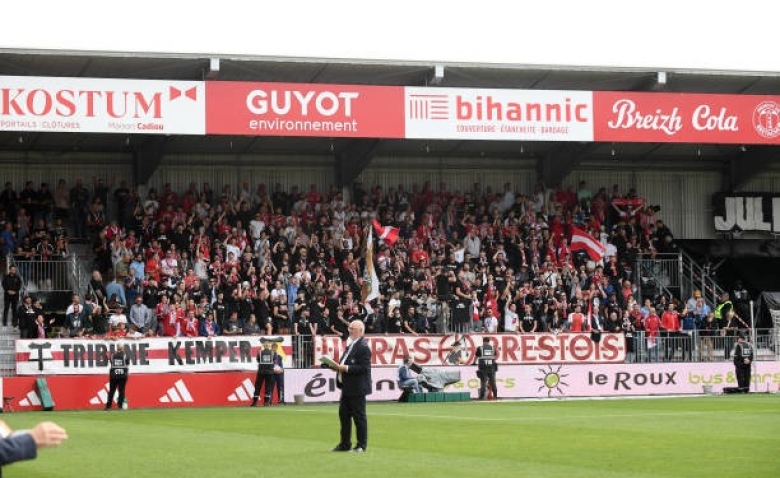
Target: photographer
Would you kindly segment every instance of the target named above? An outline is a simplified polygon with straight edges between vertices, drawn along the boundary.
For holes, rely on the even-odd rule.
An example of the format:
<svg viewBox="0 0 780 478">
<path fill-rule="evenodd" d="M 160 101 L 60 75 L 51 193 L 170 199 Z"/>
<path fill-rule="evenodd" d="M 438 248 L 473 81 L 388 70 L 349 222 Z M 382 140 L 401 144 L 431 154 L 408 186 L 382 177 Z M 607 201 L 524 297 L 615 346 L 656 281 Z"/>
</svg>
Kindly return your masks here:
<svg viewBox="0 0 780 478">
<path fill-rule="evenodd" d="M 412 388 L 415 393 L 423 393 L 418 380 L 411 374 L 410 367 L 413 363 L 413 359 L 409 355 L 403 356 L 403 363 L 398 367 L 397 384 L 399 389 Z"/>
</svg>

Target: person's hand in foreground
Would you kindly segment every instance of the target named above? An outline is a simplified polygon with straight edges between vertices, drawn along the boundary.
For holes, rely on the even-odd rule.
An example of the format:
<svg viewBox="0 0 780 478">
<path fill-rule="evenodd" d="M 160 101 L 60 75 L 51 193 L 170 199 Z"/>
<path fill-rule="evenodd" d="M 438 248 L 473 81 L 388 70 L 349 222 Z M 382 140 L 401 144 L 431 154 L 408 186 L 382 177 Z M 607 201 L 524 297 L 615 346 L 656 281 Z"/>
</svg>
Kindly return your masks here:
<svg viewBox="0 0 780 478">
<path fill-rule="evenodd" d="M 58 447 L 62 442 L 68 438 L 67 432 L 63 428 L 52 422 L 42 422 L 30 430 L 30 432 L 38 448 Z"/>
</svg>

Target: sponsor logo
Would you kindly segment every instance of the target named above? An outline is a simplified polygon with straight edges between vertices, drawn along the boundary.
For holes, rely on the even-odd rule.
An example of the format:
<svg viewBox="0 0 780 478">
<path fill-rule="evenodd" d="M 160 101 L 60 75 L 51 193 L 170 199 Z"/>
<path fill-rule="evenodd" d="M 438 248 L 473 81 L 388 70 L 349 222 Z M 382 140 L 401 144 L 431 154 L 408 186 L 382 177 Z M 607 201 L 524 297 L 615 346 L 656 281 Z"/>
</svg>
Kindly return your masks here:
<svg viewBox="0 0 780 478">
<path fill-rule="evenodd" d="M 197 101 L 197 87 L 195 86 L 192 87 L 183 91 L 178 88 L 171 86 L 169 89 L 169 97 L 171 102 L 180 98 L 185 98 L 189 99 L 193 101 Z"/>
<path fill-rule="evenodd" d="M 591 372 L 588 373 L 588 385 L 606 385 L 611 387 L 615 390 L 632 390 L 636 388 L 666 385 L 677 385 L 676 376 L 677 372 L 639 373 L 633 373 L 622 371 L 611 375 Z"/>
<path fill-rule="evenodd" d="M 324 117 L 330 117 L 338 115 L 345 117 L 351 117 L 353 113 L 353 101 L 359 97 L 359 93 L 352 91 L 335 92 L 331 91 L 318 91 L 282 90 L 272 89 L 268 91 L 261 89 L 255 89 L 248 94 L 246 100 L 246 107 L 254 115 L 264 115 L 270 113 L 282 116 L 290 115 L 305 117 L 318 115 Z"/>
<path fill-rule="evenodd" d="M 488 94 L 469 97 L 459 95 L 455 95 L 455 112 L 457 120 L 473 120 L 551 123 L 586 123 L 590 118 L 589 105 L 575 102 L 570 98 L 565 98 L 561 101 L 553 102 L 529 101 L 530 102 L 510 101 Z"/>
<path fill-rule="evenodd" d="M 686 127 L 686 119 L 678 106 L 664 111 L 662 108 L 655 108 L 651 111 L 643 110 L 634 100 L 623 98 L 615 101 L 612 106 L 613 118 L 606 123 L 608 127 L 615 130 L 643 130 L 659 132 L 671 137 L 683 131 Z M 694 108 L 688 119 L 688 123 L 695 131 L 720 131 L 735 132 L 739 131 L 738 116 L 729 113 L 728 109 L 724 107 L 717 109 L 705 104 L 700 104 Z"/>
<path fill-rule="evenodd" d="M 242 402 L 247 401 L 251 399 L 254 393 L 254 385 L 251 380 L 247 378 L 237 387 L 234 392 L 228 396 L 228 402 Z"/>
<path fill-rule="evenodd" d="M 164 91 L 118 90 L 93 88 L 58 88 L 42 86 L 30 88 L 21 87 L 0 89 L 0 116 L 20 118 L 30 118 L 51 116 L 64 118 L 75 117 L 89 118 L 100 117 L 119 119 L 163 119 Z M 169 101 L 186 100 L 197 102 L 198 85 L 183 90 L 174 86 L 169 86 L 168 91 Z"/>
<path fill-rule="evenodd" d="M 448 96 L 444 94 L 410 94 L 407 103 L 407 115 L 409 119 L 428 120 L 448 120 L 450 116 Z"/>
<path fill-rule="evenodd" d="M 102 388 L 98 391 L 94 397 L 90 399 L 89 403 L 92 405 L 105 405 L 107 402 L 108 392 L 110 387 L 109 382 L 106 382 Z"/>
<path fill-rule="evenodd" d="M 160 93 L 151 93 L 126 91 L 63 89 L 58 90 L 43 88 L 28 89 L 24 88 L 4 88 L 0 92 L 0 115 L 24 118 L 49 116 L 62 117 L 81 117 L 88 118 L 104 116 L 111 118 L 162 118 L 162 98 Z"/>
<path fill-rule="evenodd" d="M 26 407 L 41 406 L 41 402 L 36 392 L 32 390 L 27 393 L 24 399 L 20 400 L 18 405 L 21 407 Z"/>
<path fill-rule="evenodd" d="M 560 387 L 567 387 L 570 385 L 564 381 L 568 375 L 561 372 L 563 367 L 560 365 L 554 368 L 552 365 L 548 365 L 548 366 L 538 370 L 542 373 L 541 377 L 534 379 L 541 383 L 536 392 L 542 392 L 546 389 L 547 396 L 551 397 L 554 395 L 564 395 L 564 390 Z"/>
<path fill-rule="evenodd" d="M 174 386 L 168 389 L 165 395 L 159 398 L 159 403 L 194 403 L 194 400 L 185 384 L 183 380 L 180 379 L 175 382 Z"/>
<path fill-rule="evenodd" d="M 780 105 L 774 102 L 769 101 L 760 103 L 754 110 L 752 118 L 755 131 L 761 136 L 765 138 L 774 138 L 780 135 Z"/>
<path fill-rule="evenodd" d="M 51 351 L 52 345 L 50 342 L 46 342 L 42 343 L 31 342 L 29 345 L 29 349 L 36 351 L 38 353 L 32 353 L 28 355 L 28 360 L 31 361 L 37 362 L 39 371 L 44 371 L 44 361 L 49 361 L 53 360 Z"/>
</svg>

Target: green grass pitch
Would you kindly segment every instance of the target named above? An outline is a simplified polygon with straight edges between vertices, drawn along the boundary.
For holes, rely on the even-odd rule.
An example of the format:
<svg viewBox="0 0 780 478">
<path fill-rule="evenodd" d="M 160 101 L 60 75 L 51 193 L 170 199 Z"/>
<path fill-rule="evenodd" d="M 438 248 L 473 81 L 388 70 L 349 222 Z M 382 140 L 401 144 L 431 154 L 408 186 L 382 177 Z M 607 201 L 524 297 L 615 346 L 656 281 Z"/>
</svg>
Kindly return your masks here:
<svg viewBox="0 0 780 478">
<path fill-rule="evenodd" d="M 180 478 L 301 477 L 305 478 L 438 477 L 600 477 L 738 477 L 780 477 L 780 395 L 759 394 L 744 396 L 712 396 L 680 398 L 526 401 L 404 404 L 369 403 L 369 446 L 367 454 L 329 452 L 338 440 L 337 404 L 252 408 L 160 409 L 113 411 L 13 413 L 2 416 L 15 429 L 29 427 L 42 420 L 52 420 L 67 428 L 70 438 L 61 448 L 42 450 L 37 460 L 14 464 L 4 468 L 4 477 L 45 478 Z"/>
</svg>

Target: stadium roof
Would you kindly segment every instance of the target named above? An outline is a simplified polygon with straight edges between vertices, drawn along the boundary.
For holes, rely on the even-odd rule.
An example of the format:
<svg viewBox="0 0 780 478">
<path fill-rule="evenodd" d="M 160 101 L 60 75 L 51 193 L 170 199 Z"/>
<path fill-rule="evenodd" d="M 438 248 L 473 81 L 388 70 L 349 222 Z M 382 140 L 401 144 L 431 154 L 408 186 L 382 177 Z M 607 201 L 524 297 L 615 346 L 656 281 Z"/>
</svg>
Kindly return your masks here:
<svg viewBox="0 0 780 478">
<path fill-rule="evenodd" d="M 220 81 L 245 81 L 408 86 L 426 86 L 431 80 L 435 65 L 417 62 L 405 62 L 227 56 L 219 57 L 219 70 L 211 72 L 211 57 L 185 54 L 155 54 L 13 50 L 0 50 L 0 75 L 173 80 L 202 80 L 207 78 Z M 737 160 L 743 175 L 733 178 L 736 185 L 779 162 L 777 147 L 743 147 L 739 145 L 652 143 L 596 143 L 578 144 L 555 142 L 382 140 L 372 147 L 373 156 L 417 156 L 429 154 L 439 157 L 568 158 L 555 166 L 566 169 L 578 165 L 609 168 L 620 162 L 620 168 L 670 168 L 692 170 L 721 170 L 732 176 Z M 534 90 L 639 91 L 771 95 L 780 94 L 780 73 L 684 70 L 666 71 L 666 84 L 658 85 L 658 71 L 648 69 L 506 66 L 444 63 L 444 74 L 437 86 L 469 88 L 504 88 Z M 217 136 L 171 136 L 166 139 L 164 154 L 230 153 L 235 154 L 293 154 L 333 156 L 334 152 L 350 146 L 351 139 L 332 140 L 328 138 Z M 64 133 L 27 133 L 21 143 L 17 132 L 0 132 L 0 151 L 20 152 L 41 151 L 127 152 L 134 144 L 128 144 L 124 135 Z"/>
</svg>

